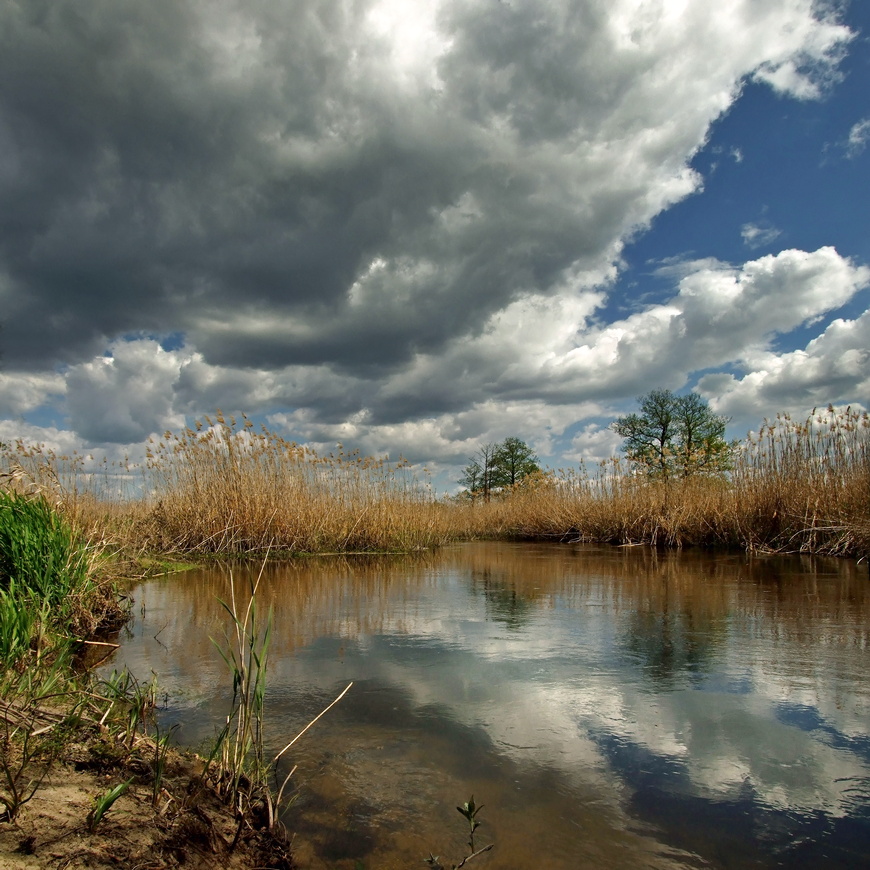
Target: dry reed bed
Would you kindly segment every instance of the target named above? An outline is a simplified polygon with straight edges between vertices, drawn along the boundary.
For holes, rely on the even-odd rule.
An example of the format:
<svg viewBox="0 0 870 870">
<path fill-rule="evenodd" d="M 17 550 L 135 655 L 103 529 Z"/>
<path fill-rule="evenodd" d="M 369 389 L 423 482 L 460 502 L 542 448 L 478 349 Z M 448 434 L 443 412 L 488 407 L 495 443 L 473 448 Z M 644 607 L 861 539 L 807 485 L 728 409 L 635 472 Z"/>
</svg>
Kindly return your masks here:
<svg viewBox="0 0 870 870">
<path fill-rule="evenodd" d="M 152 507 L 140 520 L 137 534 L 145 547 L 161 551 L 207 553 L 247 553 L 269 549 L 288 552 L 334 552 L 411 551 L 437 546 L 453 536 L 448 510 L 415 478 L 404 460 L 393 464 L 343 451 L 322 457 L 310 449 L 285 440 L 263 427 L 258 432 L 247 418 L 240 425 L 219 415 L 177 435 L 167 432 L 162 440 L 149 446 L 146 480 Z"/>
<path fill-rule="evenodd" d="M 244 419 L 217 417 L 150 443 L 145 469 L 127 467 L 84 473 L 82 457 L 58 457 L 41 449 L 19 446 L 6 454 L 6 479 L 51 494 L 77 526 L 129 550 L 201 554 L 239 554 L 267 550 L 283 552 L 406 552 L 436 547 L 451 540 L 474 538 L 526 538 L 648 544 L 658 546 L 728 546 L 756 551 L 807 552 L 860 556 L 870 553 L 870 422 L 866 413 L 827 410 L 800 423 L 782 414 L 740 445 L 730 476 L 663 480 L 639 474 L 619 458 L 606 462 L 592 475 L 571 471 L 541 473 L 487 502 L 465 498 L 438 499 L 403 461 L 392 463 L 341 450 L 323 457 Z M 123 491 L 139 474 L 137 497 Z"/>
<path fill-rule="evenodd" d="M 502 499 L 469 506 L 468 528 L 497 530 L 502 535 L 527 538 L 549 538 L 675 546 L 730 546 L 756 551 L 827 553 L 833 555 L 866 556 L 870 550 L 870 421 L 866 413 L 836 412 L 830 409 L 801 423 L 782 414 L 739 447 L 730 478 L 696 476 L 681 480 L 662 480 L 636 474 L 617 458 L 602 465 L 592 478 L 568 471 L 538 478 Z"/>
</svg>

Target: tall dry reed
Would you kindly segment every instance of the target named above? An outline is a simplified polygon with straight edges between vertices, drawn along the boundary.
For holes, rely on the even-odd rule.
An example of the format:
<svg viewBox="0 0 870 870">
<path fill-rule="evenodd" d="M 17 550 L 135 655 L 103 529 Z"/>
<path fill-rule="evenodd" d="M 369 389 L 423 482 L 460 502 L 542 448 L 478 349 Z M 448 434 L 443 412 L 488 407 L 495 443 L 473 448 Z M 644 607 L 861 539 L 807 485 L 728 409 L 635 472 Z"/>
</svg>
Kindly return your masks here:
<svg viewBox="0 0 870 870">
<path fill-rule="evenodd" d="M 786 414 L 763 426 L 757 436 L 748 440 L 734 472 L 735 520 L 746 547 L 794 551 L 824 552 L 836 555 L 867 554 L 870 549 L 870 416 L 849 409 L 840 413 L 829 407 L 826 411 L 812 414 L 805 422 L 794 421 Z"/>
<path fill-rule="evenodd" d="M 572 470 L 536 474 L 489 500 L 438 499 L 404 461 L 392 463 L 339 449 L 324 456 L 249 422 L 220 415 L 150 443 L 145 469 L 115 466 L 19 445 L 7 452 L 3 469 L 7 486 L 42 493 L 91 538 L 94 534 L 122 542 L 127 548 L 167 552 L 238 554 L 256 552 L 407 552 L 433 547 L 457 538 L 532 538 L 673 546 L 724 546 L 774 552 L 810 552 L 859 556 L 870 554 L 870 421 L 866 413 L 828 409 L 799 423 L 781 414 L 738 447 L 730 474 L 663 480 L 640 473 L 623 458 L 609 459 L 590 474 Z M 138 472 L 139 494 L 123 496 Z"/>
<path fill-rule="evenodd" d="M 605 462 L 590 476 L 572 470 L 536 476 L 501 497 L 462 505 L 463 527 L 475 535 L 675 546 L 699 545 L 739 547 L 755 551 L 808 552 L 860 556 L 870 553 L 870 419 L 866 413 L 828 410 L 799 423 L 782 414 L 740 445 L 730 476 L 694 476 L 680 480 L 662 480 L 639 473 L 621 458 Z"/>
<path fill-rule="evenodd" d="M 413 474 L 405 461 L 393 463 L 341 450 L 322 457 L 310 448 L 287 441 L 263 426 L 258 431 L 246 417 L 240 423 L 219 413 L 215 419 L 207 418 L 178 434 L 167 432 L 162 439 L 149 445 L 146 478 L 150 508 L 141 533 L 154 549 L 177 552 L 249 553 L 268 549 L 287 552 L 342 552 L 409 551 L 439 545 L 451 536 L 449 512 Z"/>
</svg>

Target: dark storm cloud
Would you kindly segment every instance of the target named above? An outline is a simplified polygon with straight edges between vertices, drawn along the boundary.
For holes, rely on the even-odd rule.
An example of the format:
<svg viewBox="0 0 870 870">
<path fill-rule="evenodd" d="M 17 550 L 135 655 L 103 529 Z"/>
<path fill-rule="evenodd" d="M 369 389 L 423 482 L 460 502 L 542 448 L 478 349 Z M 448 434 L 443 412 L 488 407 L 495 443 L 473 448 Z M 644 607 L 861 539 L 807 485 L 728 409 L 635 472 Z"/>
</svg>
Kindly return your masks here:
<svg viewBox="0 0 870 870">
<path fill-rule="evenodd" d="M 354 229 L 334 220 L 349 192 L 320 189 L 317 177 L 283 169 L 261 140 L 276 131 L 306 134 L 320 114 L 312 109 L 315 71 L 330 77 L 322 32 L 309 40 L 304 20 L 285 22 L 281 41 L 270 48 L 282 61 L 260 54 L 256 72 L 231 74 L 220 65 L 233 58 L 208 45 L 208 8 L 186 3 L 28 3 L 5 4 L 0 19 L 0 114 L 10 171 L 3 176 L 0 236 L 4 266 L 13 285 L 27 289 L 10 304 L 10 359 L 77 358 L 110 335 L 141 328 L 158 329 L 172 321 L 184 323 L 188 307 L 219 307 L 246 292 L 296 302 L 310 296 L 315 286 L 321 300 L 342 292 L 363 243 L 346 244 Z"/>
<path fill-rule="evenodd" d="M 118 334 L 184 330 L 212 362 L 272 368 L 291 363 L 395 365 L 419 350 L 434 351 L 456 333 L 474 333 L 489 314 L 522 292 L 547 290 L 572 262 L 601 266 L 630 216 L 638 189 L 599 190 L 596 210 L 581 195 L 584 170 L 572 155 L 580 118 L 593 122 L 607 98 L 596 79 L 574 93 L 596 63 L 583 53 L 599 26 L 591 14 L 576 15 L 565 32 L 537 6 L 536 18 L 491 6 L 483 13 L 458 8 L 447 23 L 456 45 L 439 61 L 443 84 L 409 94 L 391 78 L 381 58 L 385 48 L 364 31 L 366 4 L 199 4 L 28 0 L 5 4 L 0 15 L 0 114 L 5 170 L 0 180 L 0 251 L 4 273 L 8 363 L 20 367 L 85 359 Z M 360 310 L 348 303 L 351 287 L 378 257 L 389 260 L 388 272 L 374 279 Z M 229 330 L 219 327 L 265 311 L 273 329 Z M 461 231 L 445 224 L 445 213 L 470 193 L 469 214 Z M 524 150 L 528 139 L 550 140 L 550 149 L 533 155 Z M 563 64 L 571 50 L 585 61 Z M 281 326 L 305 324 L 299 333 Z"/>
<path fill-rule="evenodd" d="M 352 438 L 369 449 L 456 458 L 478 437 L 502 438 L 507 431 L 557 431 L 608 398 L 684 384 L 687 374 L 732 359 L 776 329 L 729 320 L 716 335 L 704 331 L 721 286 L 709 275 L 672 299 L 611 324 L 599 323 L 625 240 L 702 183 L 688 164 L 747 77 L 761 76 L 780 91 L 806 96 L 814 89 L 797 62 L 810 57 L 822 71 L 833 68 L 851 34 L 833 21 L 814 18 L 811 0 L 739 0 L 723 6 L 628 0 L 440 0 L 148 0 L 8 0 L 0 5 L 0 316 L 6 375 L 0 375 L 0 407 L 10 419 L 50 403 L 87 441 L 132 441 L 218 406 L 278 415 L 299 438 Z M 848 260 L 827 255 L 823 285 L 850 293 L 859 282 Z M 829 309 L 815 300 L 808 316 Z"/>
</svg>

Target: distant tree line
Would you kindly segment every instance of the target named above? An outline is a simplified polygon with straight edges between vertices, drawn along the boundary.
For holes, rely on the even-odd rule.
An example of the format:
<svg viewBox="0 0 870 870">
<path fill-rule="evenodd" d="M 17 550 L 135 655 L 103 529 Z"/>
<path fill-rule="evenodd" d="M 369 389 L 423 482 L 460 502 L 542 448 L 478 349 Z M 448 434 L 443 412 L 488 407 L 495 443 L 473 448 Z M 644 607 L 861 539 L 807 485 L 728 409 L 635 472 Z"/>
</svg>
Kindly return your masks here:
<svg viewBox="0 0 870 870">
<path fill-rule="evenodd" d="M 640 411 L 618 418 L 610 427 L 624 439 L 622 449 L 634 469 L 639 473 L 660 480 L 684 479 L 699 475 L 708 476 L 722 476 L 731 471 L 736 443 L 726 441 L 724 435 L 729 418 L 714 413 L 704 399 L 693 393 L 679 397 L 669 390 L 654 390 L 638 399 Z M 508 491 L 530 475 L 542 472 L 538 458 L 530 447 L 519 438 L 510 437 L 499 443 L 489 443 L 481 447 L 465 468 L 460 482 L 468 495 L 489 500 L 492 495 Z"/>
<path fill-rule="evenodd" d="M 509 437 L 499 443 L 489 443 L 481 447 L 465 468 L 463 476 L 459 482 L 466 487 L 466 492 L 472 497 L 482 497 L 487 501 L 494 494 L 513 487 L 529 475 L 540 471 L 539 459 L 531 448 L 521 439 L 514 437 Z"/>
</svg>

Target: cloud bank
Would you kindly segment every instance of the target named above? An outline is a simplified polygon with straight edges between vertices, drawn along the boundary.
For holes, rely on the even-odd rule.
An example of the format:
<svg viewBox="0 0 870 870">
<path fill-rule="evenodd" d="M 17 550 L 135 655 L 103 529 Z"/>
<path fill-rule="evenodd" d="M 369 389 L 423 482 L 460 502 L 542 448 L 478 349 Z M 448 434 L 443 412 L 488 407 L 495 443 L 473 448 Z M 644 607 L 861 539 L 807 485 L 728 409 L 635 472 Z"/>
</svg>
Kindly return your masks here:
<svg viewBox="0 0 870 870">
<path fill-rule="evenodd" d="M 364 448 L 450 464 L 483 440 L 516 432 L 547 451 L 572 423 L 655 386 L 682 387 L 691 373 L 729 364 L 731 381 L 702 381 L 702 390 L 723 389 L 722 408 L 743 407 L 762 394 L 753 366 L 764 365 L 764 390 L 775 398 L 795 394 L 798 360 L 776 355 L 770 340 L 843 305 L 868 281 L 867 270 L 831 249 L 790 250 L 735 266 L 700 268 L 683 277 L 666 304 L 640 306 L 615 321 L 604 314 L 628 243 L 665 210 L 703 187 L 690 162 L 748 80 L 764 82 L 791 99 L 813 99 L 831 87 L 853 34 L 809 0 L 736 1 L 728 4 L 634 0 L 542 0 L 520 4 L 470 0 L 424 3 L 258 0 L 253 2 L 12 0 L 0 9 L 0 299 L 4 369 L 0 389 L 5 434 L 40 407 L 56 407 L 84 443 L 131 443 L 218 406 L 264 415 L 305 441 L 351 440 Z M 806 349 L 819 379 L 842 383 L 836 360 L 851 328 L 845 320 Z M 865 358 L 849 369 L 866 377 Z"/>
</svg>

